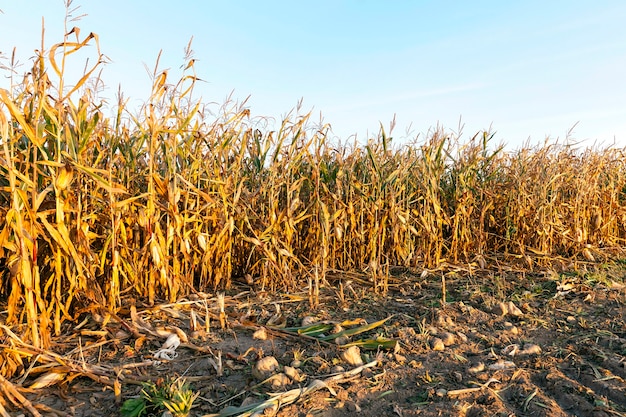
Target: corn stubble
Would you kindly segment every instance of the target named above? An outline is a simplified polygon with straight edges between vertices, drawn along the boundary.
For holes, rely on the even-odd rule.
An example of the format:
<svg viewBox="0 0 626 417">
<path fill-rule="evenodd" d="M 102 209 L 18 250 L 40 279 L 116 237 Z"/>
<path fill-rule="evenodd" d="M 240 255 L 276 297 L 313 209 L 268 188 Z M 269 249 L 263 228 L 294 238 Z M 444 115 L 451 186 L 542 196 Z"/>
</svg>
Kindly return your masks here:
<svg viewBox="0 0 626 417">
<path fill-rule="evenodd" d="M 7 324 L 27 324 L 22 337 L 36 347 L 47 347 L 66 321 L 73 320 L 77 309 L 97 305 L 116 312 L 123 296 L 145 297 L 151 304 L 163 298 L 172 301 L 189 292 L 228 287 L 234 277 L 251 277 L 257 286 L 270 290 L 299 288 L 322 281 L 329 270 L 361 270 L 370 274 L 376 290 L 386 291 L 389 266 L 433 268 L 445 262 L 473 262 L 477 265 L 502 254 L 529 267 L 561 258 L 588 261 L 621 255 L 626 229 L 626 160 L 623 149 L 577 150 L 570 146 L 552 144 L 510 152 L 491 145 L 492 135 L 481 132 L 464 143 L 438 129 L 409 145 L 394 148 L 384 130 L 362 146 L 330 142 L 328 125 L 313 125 L 308 114 L 292 113 L 274 131 L 262 131 L 263 119 L 253 118 L 244 104 L 225 103 L 216 117 L 192 97 L 196 78 L 191 51 L 188 47 L 185 69 L 177 84 L 170 83 L 167 71 L 154 70 L 152 94 L 137 113 L 129 112 L 120 94 L 115 118 L 106 118 L 96 92 L 102 83 L 95 75 L 106 58 L 97 50 L 94 65 L 70 85 L 65 78 L 66 61 L 87 45 L 98 46 L 98 36 L 72 30 L 46 53 L 36 56 L 31 70 L 9 90 L 0 90 L 0 255 L 2 295 L 7 305 Z M 2 374 L 11 374 L 11 367 L 3 367 Z"/>
</svg>

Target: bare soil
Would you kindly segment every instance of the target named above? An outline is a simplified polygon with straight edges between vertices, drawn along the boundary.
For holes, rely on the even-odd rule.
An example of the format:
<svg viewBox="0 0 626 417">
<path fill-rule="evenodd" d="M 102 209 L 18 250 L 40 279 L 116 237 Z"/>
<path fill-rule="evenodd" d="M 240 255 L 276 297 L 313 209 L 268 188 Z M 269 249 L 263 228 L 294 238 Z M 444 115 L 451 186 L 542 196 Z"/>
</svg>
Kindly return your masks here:
<svg viewBox="0 0 626 417">
<path fill-rule="evenodd" d="M 378 364 L 311 394 L 278 409 L 277 416 L 451 416 L 626 416 L 626 326 L 624 269 L 614 268 L 582 273 L 536 273 L 517 271 L 471 271 L 450 267 L 424 276 L 420 271 L 394 270 L 386 295 L 376 294 L 370 282 L 359 275 L 335 274 L 321 290 L 318 305 L 312 308 L 308 290 L 295 294 L 271 294 L 243 285 L 225 294 L 226 329 L 220 327 L 218 305 L 213 295 L 197 296 L 172 304 L 149 307 L 133 300 L 142 322 L 153 329 L 179 327 L 190 339 L 176 349 L 177 357 L 155 365 L 153 355 L 165 340 L 140 330 L 133 336 L 128 328 L 138 327 L 126 308 L 113 317 L 85 311 L 65 334 L 56 341 L 53 350 L 72 362 L 103 371 L 100 382 L 75 373 L 54 386 L 35 390 L 27 389 L 38 375 L 26 375 L 26 368 L 10 379 L 43 415 L 80 416 L 119 416 L 122 401 L 139 395 L 144 381 L 163 382 L 182 375 L 197 395 L 191 417 L 218 413 L 226 407 L 265 400 L 268 394 L 305 386 L 314 379 L 323 380 L 338 371 L 356 368 L 341 359 L 342 347 L 285 332 L 279 325 L 299 326 L 304 317 L 336 321 L 361 319 L 371 323 L 391 316 L 383 325 L 354 339 L 381 336 L 399 341 L 396 350 L 361 351 L 365 364 L 376 360 Z M 299 358 L 302 381 L 274 387 L 253 377 L 251 370 L 259 357 L 274 356 L 282 368 Z M 446 273 L 446 302 L 442 304 L 442 283 L 439 277 Z M 252 338 L 255 330 L 266 328 L 266 340 Z M 17 416 L 19 408 L 5 398 L 4 405 Z M 113 385 L 101 381 L 121 383 L 121 391 L 116 399 Z M 221 356 L 223 371 L 219 377 L 214 366 Z M 192 315 L 202 329 L 191 330 Z M 4 347 L 11 342 L 2 334 L 0 341 Z M 201 319 L 210 316 L 210 330 Z M 270 320 L 278 323 L 278 327 L 266 326 Z"/>
</svg>

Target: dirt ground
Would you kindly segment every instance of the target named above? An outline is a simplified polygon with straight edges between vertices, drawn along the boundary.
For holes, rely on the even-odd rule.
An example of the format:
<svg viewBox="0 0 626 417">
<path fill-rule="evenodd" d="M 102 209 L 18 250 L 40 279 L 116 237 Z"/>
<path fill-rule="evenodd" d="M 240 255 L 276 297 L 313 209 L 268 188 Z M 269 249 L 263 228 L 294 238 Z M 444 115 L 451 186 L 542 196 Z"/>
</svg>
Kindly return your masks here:
<svg viewBox="0 0 626 417">
<path fill-rule="evenodd" d="M 144 381 L 160 383 L 182 376 L 197 395 L 190 416 L 202 416 L 217 413 L 229 406 L 262 402 L 271 393 L 305 387 L 315 379 L 326 381 L 328 387 L 297 398 L 293 403 L 265 410 L 265 415 L 293 416 L 503 416 L 626 416 L 626 268 L 606 265 L 576 273 L 469 270 L 451 267 L 441 271 L 393 270 L 386 296 L 376 293 L 364 275 L 331 274 L 320 292 L 318 305 L 312 308 L 308 290 L 293 294 L 270 294 L 242 284 L 225 295 L 225 330 L 220 327 L 218 302 L 213 294 L 198 295 L 174 304 L 146 307 L 135 301 L 137 313 L 133 315 L 127 307 L 113 317 L 85 311 L 56 343 L 53 352 L 102 376 L 99 382 L 76 373 L 56 384 L 42 389 L 28 389 L 37 376 L 23 371 L 10 379 L 44 416 L 119 416 L 122 402 L 139 395 Z M 304 317 L 339 322 L 350 320 L 370 323 L 389 318 L 383 325 L 351 339 L 384 337 L 398 341 L 395 350 L 361 350 L 361 359 L 372 367 L 359 368 L 342 358 L 343 347 L 284 331 L 283 326 L 300 326 Z M 154 364 L 154 355 L 165 341 L 150 332 L 176 326 L 189 338 L 177 348 L 173 359 Z M 299 377 L 263 382 L 251 372 L 260 358 L 273 356 L 279 364 L 277 373 L 292 365 Z M 4 406 L 14 415 L 30 415 L 5 399 Z M 332 375 L 357 368 L 355 373 L 331 380 Z M 442 306 L 442 279 L 445 273 L 446 301 Z M 12 342 L 0 333 L 0 343 L 5 347 Z M 221 363 L 221 377 L 215 367 Z M 121 388 L 116 399 L 115 385 Z"/>
</svg>

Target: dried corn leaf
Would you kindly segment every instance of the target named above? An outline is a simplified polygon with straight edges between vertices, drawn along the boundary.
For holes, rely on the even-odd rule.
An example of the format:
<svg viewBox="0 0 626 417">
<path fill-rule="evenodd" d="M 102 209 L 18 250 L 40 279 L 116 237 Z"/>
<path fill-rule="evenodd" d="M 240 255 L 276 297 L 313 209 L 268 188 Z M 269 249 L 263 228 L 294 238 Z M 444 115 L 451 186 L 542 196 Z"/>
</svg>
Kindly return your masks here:
<svg viewBox="0 0 626 417">
<path fill-rule="evenodd" d="M 29 389 L 39 389 L 48 387 L 56 384 L 61 381 L 66 377 L 67 373 L 65 372 L 59 372 L 55 370 L 42 375 L 38 378 L 30 385 Z"/>
<path fill-rule="evenodd" d="M 202 416 L 204 417 L 228 417 L 232 416 L 247 417 L 254 415 L 259 415 L 265 410 L 275 406 L 279 407 L 291 404 L 300 399 L 303 399 L 315 392 L 325 388 L 329 390 L 333 396 L 337 394 L 334 391 L 325 381 L 319 380 L 314 380 L 303 388 L 299 388 L 280 393 L 272 394 L 271 398 L 261 402 L 249 404 L 239 407 L 229 406 L 223 409 L 217 414 L 210 414 Z"/>
</svg>

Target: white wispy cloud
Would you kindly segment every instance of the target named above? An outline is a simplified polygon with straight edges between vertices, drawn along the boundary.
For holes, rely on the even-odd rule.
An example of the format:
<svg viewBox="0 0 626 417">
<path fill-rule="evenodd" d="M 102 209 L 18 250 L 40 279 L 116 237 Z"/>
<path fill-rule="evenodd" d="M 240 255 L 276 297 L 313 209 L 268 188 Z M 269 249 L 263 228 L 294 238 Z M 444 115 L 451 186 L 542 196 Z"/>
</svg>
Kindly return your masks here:
<svg viewBox="0 0 626 417">
<path fill-rule="evenodd" d="M 479 90 L 487 87 L 487 83 L 470 83 L 461 85 L 431 89 L 426 89 L 416 90 L 400 93 L 379 96 L 360 101 L 354 100 L 349 103 L 343 103 L 326 107 L 327 111 L 338 112 L 347 112 L 372 107 L 388 107 L 392 105 L 424 98 L 443 96 Z"/>
</svg>

